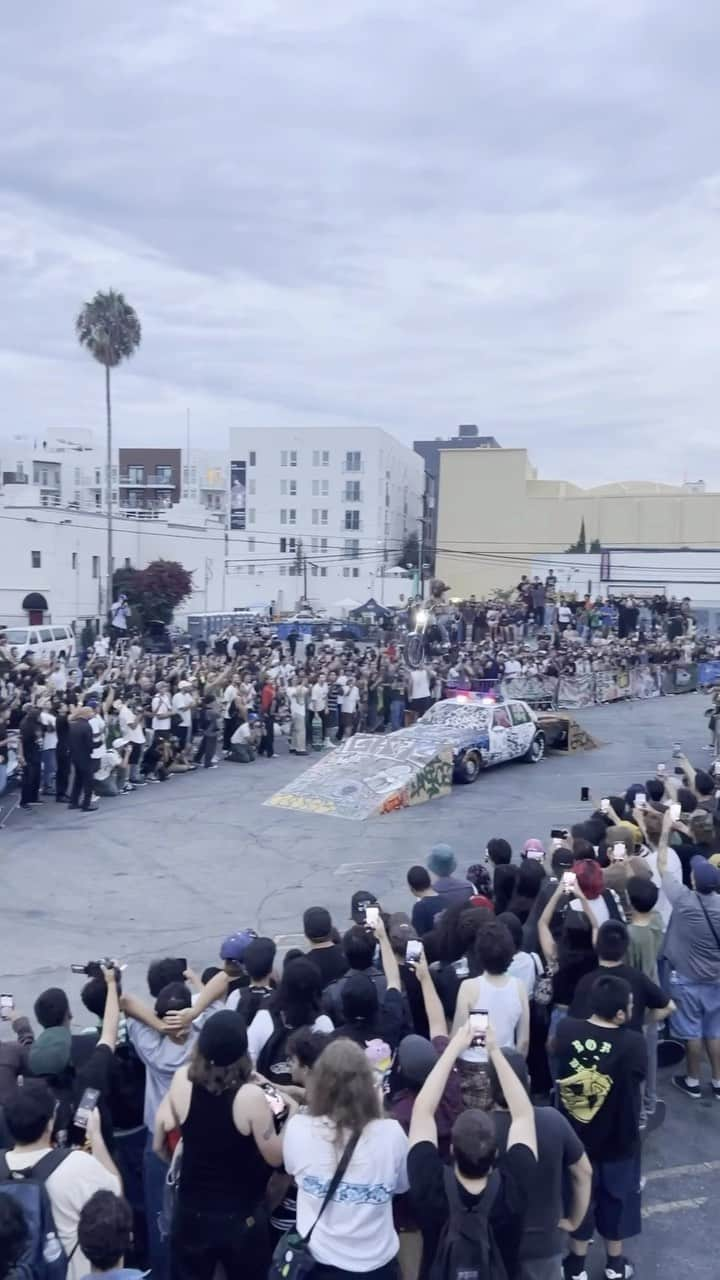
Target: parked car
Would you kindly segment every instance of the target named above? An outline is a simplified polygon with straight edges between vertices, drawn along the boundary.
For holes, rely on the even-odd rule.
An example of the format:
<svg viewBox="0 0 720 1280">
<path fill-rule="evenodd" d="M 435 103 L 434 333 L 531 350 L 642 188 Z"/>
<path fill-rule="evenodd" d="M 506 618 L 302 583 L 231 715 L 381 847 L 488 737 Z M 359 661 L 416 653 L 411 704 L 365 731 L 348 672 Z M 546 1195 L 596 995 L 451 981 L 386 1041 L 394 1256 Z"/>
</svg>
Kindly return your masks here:
<svg viewBox="0 0 720 1280">
<path fill-rule="evenodd" d="M 76 655 L 76 640 L 72 627 L 68 625 L 44 624 L 31 626 L 9 627 L 0 632 L 5 644 L 11 649 L 15 650 L 18 657 L 29 652 L 35 659 L 53 656 L 69 659 Z"/>
<path fill-rule="evenodd" d="M 453 747 L 454 781 L 467 784 L 475 781 L 485 767 L 517 759 L 537 764 L 545 755 L 545 734 L 538 724 L 533 709 L 525 702 L 515 699 L 499 702 L 463 694 L 437 702 L 410 728 L 400 732 L 417 732 L 426 741 L 431 735 Z"/>
</svg>

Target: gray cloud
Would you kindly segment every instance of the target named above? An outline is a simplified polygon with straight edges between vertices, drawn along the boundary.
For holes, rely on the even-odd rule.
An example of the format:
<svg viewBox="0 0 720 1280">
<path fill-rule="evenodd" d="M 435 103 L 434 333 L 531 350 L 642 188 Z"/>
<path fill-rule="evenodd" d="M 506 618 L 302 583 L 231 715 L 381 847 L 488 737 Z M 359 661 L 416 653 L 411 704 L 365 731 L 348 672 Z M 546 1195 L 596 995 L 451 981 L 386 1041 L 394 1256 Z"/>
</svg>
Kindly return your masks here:
<svg viewBox="0 0 720 1280">
<path fill-rule="evenodd" d="M 506 444 L 526 445 L 543 472 L 589 483 L 618 478 L 720 478 L 711 445 L 718 388 L 715 336 L 720 323 L 720 170 L 715 161 L 720 10 L 709 0 L 684 9 L 672 0 L 506 0 L 501 7 L 482 0 L 249 0 L 170 0 L 115 15 L 86 0 L 64 7 L 42 1 L 4 16 L 3 98 L 6 124 L 0 140 L 0 265 L 5 301 L 0 326 L 4 434 L 45 425 L 96 425 L 103 417 L 98 377 L 74 341 L 72 319 L 83 299 L 111 284 L 124 290 L 144 321 L 143 351 L 116 379 L 118 430 L 129 440 L 168 440 L 182 433 L 186 405 L 206 442 L 222 443 L 230 425 L 378 424 L 404 438 L 449 433 L 459 421 L 475 421 Z"/>
</svg>

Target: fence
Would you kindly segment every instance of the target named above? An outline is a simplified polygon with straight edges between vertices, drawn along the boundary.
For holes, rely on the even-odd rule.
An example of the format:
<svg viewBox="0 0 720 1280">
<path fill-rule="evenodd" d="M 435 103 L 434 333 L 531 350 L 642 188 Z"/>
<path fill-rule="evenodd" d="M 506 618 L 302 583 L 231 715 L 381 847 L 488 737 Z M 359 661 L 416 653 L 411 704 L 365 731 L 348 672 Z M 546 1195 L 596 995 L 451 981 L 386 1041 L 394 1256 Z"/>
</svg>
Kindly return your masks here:
<svg viewBox="0 0 720 1280">
<path fill-rule="evenodd" d="M 557 677 L 526 675 L 511 676 L 500 681 L 480 680 L 464 681 L 448 680 L 445 687 L 447 697 L 462 692 L 501 695 L 506 698 L 517 698 L 537 707 L 549 709 L 572 709 L 630 699 L 645 699 L 694 691 L 720 683 L 720 659 L 697 663 L 675 663 L 665 667 L 645 665 L 627 669 L 619 668 L 578 675 L 564 675 Z"/>
</svg>

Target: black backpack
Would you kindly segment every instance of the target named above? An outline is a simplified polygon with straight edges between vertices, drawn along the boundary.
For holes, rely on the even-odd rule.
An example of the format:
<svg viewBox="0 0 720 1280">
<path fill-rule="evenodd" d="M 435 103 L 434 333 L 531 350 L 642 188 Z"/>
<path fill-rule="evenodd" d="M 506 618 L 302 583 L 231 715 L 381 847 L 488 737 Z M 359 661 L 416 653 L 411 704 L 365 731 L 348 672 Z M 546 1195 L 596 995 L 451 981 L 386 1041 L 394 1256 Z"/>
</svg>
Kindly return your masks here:
<svg viewBox="0 0 720 1280">
<path fill-rule="evenodd" d="M 292 1074 L 287 1052 L 287 1041 L 292 1031 L 277 1014 L 268 1010 L 272 1018 L 273 1026 L 272 1033 L 259 1053 L 256 1065 L 257 1072 L 273 1084 L 288 1085 L 292 1083 Z"/>
<path fill-rule="evenodd" d="M 429 1280 L 507 1280 L 507 1273 L 489 1222 L 489 1216 L 500 1186 L 500 1176 L 495 1170 L 490 1177 L 481 1200 L 470 1208 L 464 1207 L 454 1170 L 446 1166 L 444 1170 L 444 1182 L 448 1205 L 448 1220 L 443 1228 L 429 1275 Z"/>
<path fill-rule="evenodd" d="M 16 1269 L 12 1272 L 13 1280 L 66 1280 L 69 1259 L 57 1234 L 48 1193 L 45 1184 L 47 1180 L 70 1154 L 70 1150 L 54 1149 L 33 1166 L 13 1172 L 8 1166 L 5 1151 L 0 1151 L 0 1196 L 7 1196 L 15 1201 L 23 1212 L 28 1228 L 28 1241 Z"/>
</svg>

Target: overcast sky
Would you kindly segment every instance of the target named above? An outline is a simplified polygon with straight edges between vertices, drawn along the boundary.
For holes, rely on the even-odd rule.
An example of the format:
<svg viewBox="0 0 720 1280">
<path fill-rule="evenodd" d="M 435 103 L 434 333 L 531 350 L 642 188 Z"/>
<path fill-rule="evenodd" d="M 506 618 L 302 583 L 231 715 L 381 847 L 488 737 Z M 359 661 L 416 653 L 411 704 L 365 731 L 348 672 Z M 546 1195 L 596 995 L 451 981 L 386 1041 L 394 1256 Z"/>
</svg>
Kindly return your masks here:
<svg viewBox="0 0 720 1280">
<path fill-rule="evenodd" d="M 142 351 L 115 379 L 117 436 L 127 443 L 185 443 L 185 408 L 190 408 L 193 444 L 224 445 L 231 426 L 379 425 L 403 439 L 453 434 L 459 422 L 473 422 L 506 445 L 527 446 L 542 474 L 588 484 L 623 478 L 720 480 L 717 434 L 720 325 L 720 81 L 720 6 L 713 0 L 440 0 L 165 0 L 107 8 L 93 0 L 36 0 L 3 8 L 0 161 L 0 437 L 53 427 L 103 427 L 102 373 L 75 343 L 73 321 L 80 304 L 99 288 L 121 288 L 141 316 Z"/>
</svg>

